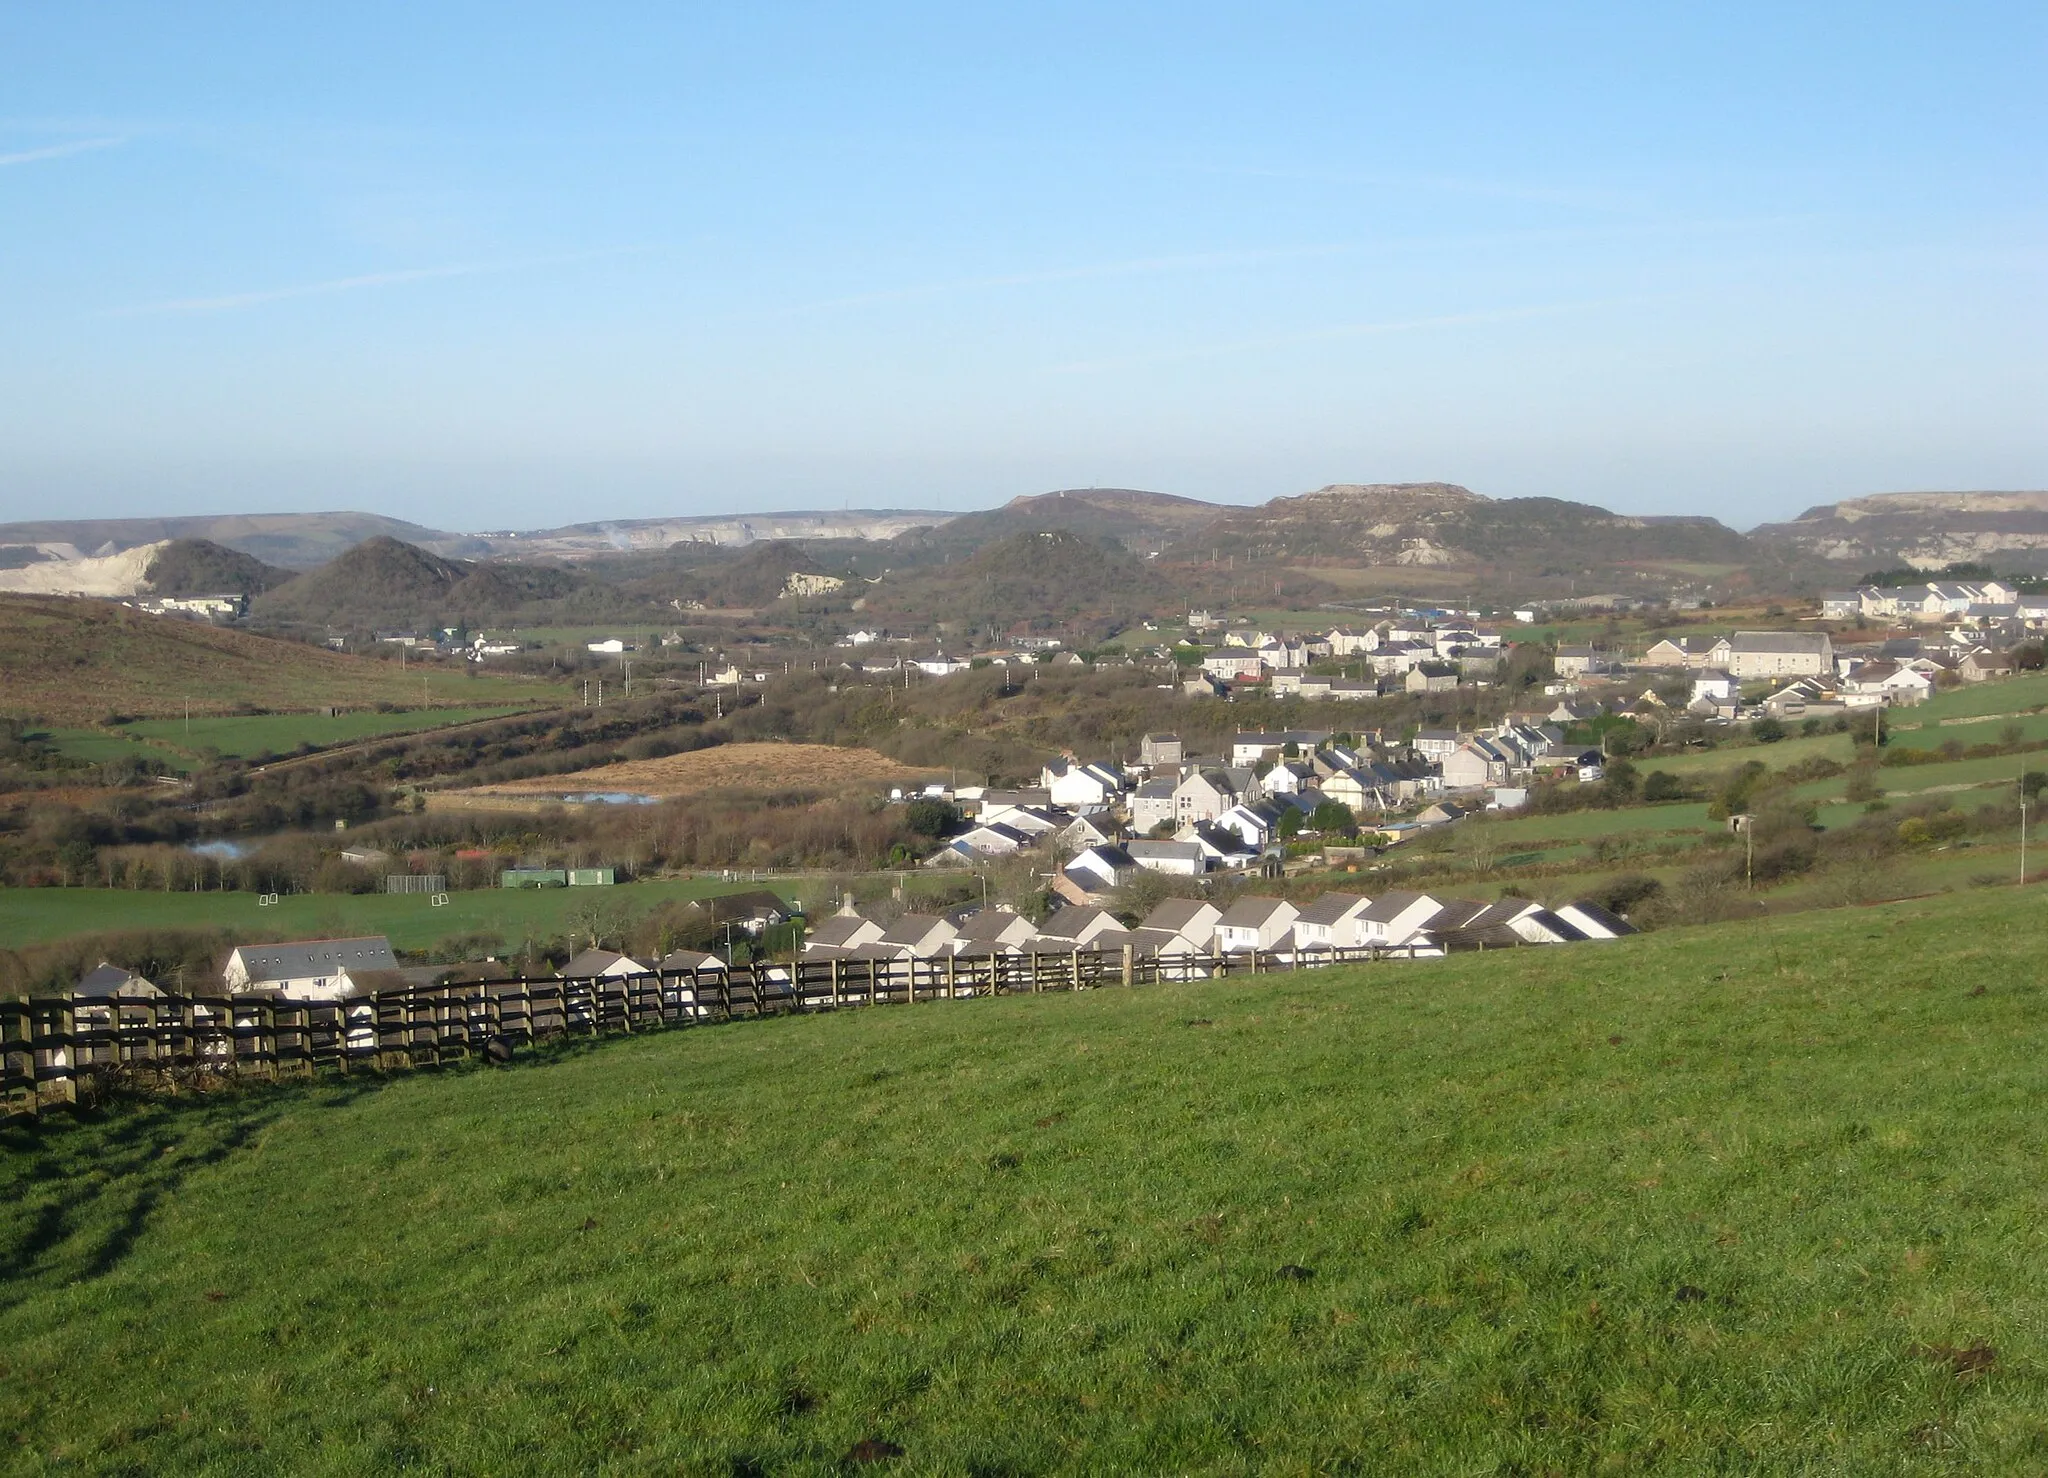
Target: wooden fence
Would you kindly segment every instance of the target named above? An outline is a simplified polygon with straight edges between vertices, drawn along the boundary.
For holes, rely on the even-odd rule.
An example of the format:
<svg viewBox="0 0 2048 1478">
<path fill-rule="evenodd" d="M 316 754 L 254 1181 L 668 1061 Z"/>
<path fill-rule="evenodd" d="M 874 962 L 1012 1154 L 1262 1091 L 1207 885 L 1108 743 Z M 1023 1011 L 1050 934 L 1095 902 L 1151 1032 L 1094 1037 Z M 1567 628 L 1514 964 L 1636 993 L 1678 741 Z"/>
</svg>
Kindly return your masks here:
<svg viewBox="0 0 2048 1478">
<path fill-rule="evenodd" d="M 633 1033 L 787 1013 L 1252 975 L 1411 955 L 1411 949 L 1346 949 L 1287 955 L 1241 952 L 1219 955 L 1141 955 L 1126 946 L 1106 950 L 912 959 L 821 959 L 584 979 L 518 977 L 409 987 L 326 1002 L 280 1000 L 262 995 L 82 1000 L 67 998 L 0 1001 L 0 1106 L 6 1113 L 35 1112 L 48 1103 L 71 1103 L 104 1080 L 160 1090 L 220 1075 L 273 1079 L 323 1070 L 378 1070 L 483 1057 L 505 1061 L 516 1049 L 553 1038 Z"/>
</svg>

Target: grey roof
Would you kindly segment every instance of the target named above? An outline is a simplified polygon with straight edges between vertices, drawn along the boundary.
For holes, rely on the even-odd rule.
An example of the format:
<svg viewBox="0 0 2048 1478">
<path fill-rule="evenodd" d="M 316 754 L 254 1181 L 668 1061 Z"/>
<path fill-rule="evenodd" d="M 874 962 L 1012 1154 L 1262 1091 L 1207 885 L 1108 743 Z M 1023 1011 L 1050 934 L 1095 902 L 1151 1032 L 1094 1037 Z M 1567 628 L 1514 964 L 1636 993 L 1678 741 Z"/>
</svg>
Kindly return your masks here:
<svg viewBox="0 0 2048 1478">
<path fill-rule="evenodd" d="M 1123 849 L 1133 861 L 1146 858 L 1192 860 L 1202 856 L 1201 848 L 1196 843 L 1165 840 L 1133 840 L 1124 844 Z"/>
<path fill-rule="evenodd" d="M 586 949 L 575 955 L 561 968 L 561 978 L 573 979 L 597 976 L 624 959 L 637 970 L 651 973 L 655 969 L 652 965 L 614 951 L 599 949 Z"/>
<path fill-rule="evenodd" d="M 920 943 L 937 927 L 948 927 L 945 920 L 934 915 L 908 913 L 901 916 L 885 929 L 878 942 L 891 945 L 910 945 Z"/>
<path fill-rule="evenodd" d="M 1391 922 L 1420 902 L 1435 903 L 1434 899 L 1418 892 L 1395 890 L 1382 895 L 1377 899 L 1359 916 L 1361 920 L 1385 923 Z"/>
<path fill-rule="evenodd" d="M 134 997 L 162 996 L 164 992 L 141 974 L 103 961 L 99 966 L 82 977 L 73 991 L 74 998 L 91 1000 L 112 998 L 123 995 Z"/>
<path fill-rule="evenodd" d="M 1226 911 L 1219 922 L 1218 927 L 1258 928 L 1267 923 L 1280 908 L 1289 906 L 1285 900 L 1267 897 L 1246 897 L 1239 900 Z"/>
<path fill-rule="evenodd" d="M 1434 933 L 1466 926 L 1487 911 L 1487 905 L 1471 900 L 1452 899 L 1443 901 L 1437 912 L 1423 923 L 1424 930 Z"/>
<path fill-rule="evenodd" d="M 1355 907 L 1370 902 L 1364 896 L 1339 893 L 1323 894 L 1301 911 L 1297 922 L 1312 925 L 1334 925 Z"/>
<path fill-rule="evenodd" d="M 1195 923 L 1204 909 L 1213 909 L 1214 905 L 1199 899 L 1167 899 L 1158 904 L 1143 921 L 1143 927 L 1147 929 L 1178 932 Z"/>
<path fill-rule="evenodd" d="M 1171 799 L 1178 785 L 1178 777 L 1162 777 L 1144 782 L 1136 788 L 1134 795 L 1139 798 L 1152 799 Z"/>
<path fill-rule="evenodd" d="M 1092 906 L 1070 907 L 1059 909 L 1038 929 L 1040 937 L 1050 939 L 1074 939 L 1095 920 L 1109 917 L 1102 909 Z"/>
<path fill-rule="evenodd" d="M 1567 906 L 1618 935 L 1631 935 L 1640 932 L 1637 928 L 1598 903 L 1582 900 L 1574 900 Z"/>
<path fill-rule="evenodd" d="M 727 963 L 715 955 L 697 951 L 679 949 L 669 953 L 660 960 L 660 969 L 665 972 L 696 971 L 709 970 L 724 971 L 728 969 Z"/>
<path fill-rule="evenodd" d="M 805 940 L 807 945 L 838 947 L 847 945 L 853 935 L 872 922 L 856 914 L 852 915 L 835 915 L 819 922 L 816 926 L 806 931 Z"/>
<path fill-rule="evenodd" d="M 298 941 L 285 943 L 240 946 L 240 955 L 251 983 L 338 974 L 343 970 L 396 970 L 397 963 L 386 936 L 367 936 L 358 938 Z"/>
<path fill-rule="evenodd" d="M 1732 651 L 1764 653 L 1819 653 L 1831 649 L 1831 639 L 1824 633 L 1780 632 L 1738 632 L 1728 639 Z"/>
<path fill-rule="evenodd" d="M 975 913 L 960 926 L 957 938 L 971 942 L 985 942 L 997 939 L 1014 925 L 1022 922 L 1028 927 L 1030 922 L 1017 913 L 998 908 L 986 908 Z"/>
</svg>

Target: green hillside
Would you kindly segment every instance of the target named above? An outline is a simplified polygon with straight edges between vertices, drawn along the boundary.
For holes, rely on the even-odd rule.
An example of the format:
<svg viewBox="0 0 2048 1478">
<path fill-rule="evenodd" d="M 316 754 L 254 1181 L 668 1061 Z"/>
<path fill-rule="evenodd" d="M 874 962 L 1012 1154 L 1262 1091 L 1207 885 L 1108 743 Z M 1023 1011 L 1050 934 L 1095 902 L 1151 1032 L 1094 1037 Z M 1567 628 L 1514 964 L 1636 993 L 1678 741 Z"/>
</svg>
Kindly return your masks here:
<svg viewBox="0 0 2048 1478">
<path fill-rule="evenodd" d="M 2001 890 L 1563 949 L 1174 987 L 890 1008 L 618 1040 L 500 1069 L 361 1078 L 106 1112 L 7 1132 L 1 1166 L 0 1422 L 18 1472 L 830 1473 L 871 1458 L 930 1473 L 1936 1473 L 2040 1471 L 2048 1462 L 2048 1324 L 2038 1266 L 2044 1211 L 2039 897 Z"/>
<path fill-rule="evenodd" d="M 160 596 L 236 593 L 252 596 L 276 587 L 294 578 L 296 572 L 269 565 L 251 555 L 202 539 L 181 539 L 168 542 L 156 555 L 147 572 L 149 591 Z"/>
<path fill-rule="evenodd" d="M 558 697 L 560 692 L 536 681 L 494 678 L 455 668 L 426 672 L 188 620 L 153 616 L 106 601 L 11 595 L 0 598 L 0 717 L 32 718 L 59 725 L 89 725 L 110 714 L 159 717 L 227 713 L 245 705 L 276 711 L 305 710 L 326 706 L 367 707 L 376 703 L 487 706 Z"/>
</svg>

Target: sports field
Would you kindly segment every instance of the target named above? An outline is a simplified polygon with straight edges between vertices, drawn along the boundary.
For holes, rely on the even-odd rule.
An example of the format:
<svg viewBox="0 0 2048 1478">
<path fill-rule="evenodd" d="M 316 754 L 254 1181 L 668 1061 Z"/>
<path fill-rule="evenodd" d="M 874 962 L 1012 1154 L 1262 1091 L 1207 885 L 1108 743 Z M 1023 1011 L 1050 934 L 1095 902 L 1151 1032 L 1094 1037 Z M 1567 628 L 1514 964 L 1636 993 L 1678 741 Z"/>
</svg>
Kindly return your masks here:
<svg viewBox="0 0 2048 1478">
<path fill-rule="evenodd" d="M 1592 945 L 1173 987 L 889 1008 L 613 1041 L 501 1069 L 362 1078 L 106 1112 L 8 1131 L 1 1163 L 0 1419 L 17 1472 L 832 1473 L 873 1460 L 927 1473 L 2021 1473 L 2048 1465 L 2048 1328 L 2041 1285 L 2043 988 L 2036 980 L 2043 897 L 2013 888 Z"/>
<path fill-rule="evenodd" d="M 546 938 L 564 933 L 567 914 L 594 901 L 636 915 L 669 900 L 702 897 L 743 888 L 765 887 L 802 896 L 802 889 L 771 882 L 733 884 L 707 878 L 623 884 L 608 888 L 510 890 L 494 889 L 450 893 L 444 906 L 434 906 L 429 895 L 287 894 L 268 906 L 255 893 L 178 893 L 78 888 L 0 889 L 0 947 L 15 947 L 94 932 L 163 928 L 226 928 L 259 931 L 267 937 L 302 938 L 386 934 L 397 949 L 421 949 L 454 935 L 489 934 L 511 949 L 530 937 Z"/>
</svg>

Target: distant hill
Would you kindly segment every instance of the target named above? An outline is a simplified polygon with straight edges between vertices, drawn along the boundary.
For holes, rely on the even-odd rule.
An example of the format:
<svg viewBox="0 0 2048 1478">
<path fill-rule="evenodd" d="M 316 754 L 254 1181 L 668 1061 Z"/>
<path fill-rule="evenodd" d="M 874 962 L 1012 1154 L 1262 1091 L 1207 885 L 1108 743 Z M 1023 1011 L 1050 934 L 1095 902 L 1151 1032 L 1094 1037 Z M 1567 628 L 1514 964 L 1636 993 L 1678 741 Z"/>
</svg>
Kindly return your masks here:
<svg viewBox="0 0 2048 1478">
<path fill-rule="evenodd" d="M 380 515 L 352 512 L 247 514 L 158 518 L 36 521 L 0 524 L 0 544 L 67 543 L 88 554 L 112 554 L 144 544 L 183 539 L 206 540 L 287 569 L 308 569 L 331 560 L 350 547 L 373 537 L 394 537 L 447 556 L 487 554 L 490 545 L 466 535 L 445 532 Z"/>
<path fill-rule="evenodd" d="M 253 596 L 275 588 L 294 578 L 297 572 L 270 565 L 248 554 L 202 539 L 180 539 L 161 544 L 144 574 L 148 592 L 157 595 L 183 595 L 237 593 Z"/>
<path fill-rule="evenodd" d="M 544 563 L 482 562 L 448 559 L 396 539 L 380 536 L 356 545 L 332 561 L 258 598 L 251 606 L 252 621 L 273 626 L 327 625 L 366 628 L 443 623 L 477 625 L 558 615 L 564 602 L 577 602 L 579 615 L 610 616 L 622 602 L 618 594 L 582 572 Z"/>
<path fill-rule="evenodd" d="M 1137 555 L 1157 554 L 1180 537 L 1207 526 L 1230 508 L 1190 498 L 1132 489 L 1073 489 L 1016 498 L 998 509 L 955 516 L 939 526 L 899 534 L 891 543 L 912 555 L 958 555 L 1019 533 L 1060 529 L 1089 539 L 1111 539 Z"/>
<path fill-rule="evenodd" d="M 1166 609 L 1179 603 L 1175 589 L 1155 569 L 1114 542 L 1060 529 L 1014 534 L 983 547 L 963 559 L 892 573 L 867 590 L 866 609 L 884 621 L 893 616 L 1004 632 L 1019 622 L 1048 628 L 1074 619 Z"/>
<path fill-rule="evenodd" d="M 1965 561 L 1993 563 L 2001 572 L 2041 572 L 2048 569 L 2048 491 L 1916 492 L 1875 495 L 1812 507 L 1790 522 L 1761 525 L 1750 536 L 1765 546 L 1852 566 L 1858 571 L 1903 564 L 1930 569 Z"/>
<path fill-rule="evenodd" d="M 421 674 L 401 672 L 397 666 L 184 619 L 149 615 L 111 602 L 46 596 L 0 596 L 0 716 L 30 718 L 60 725 L 90 724 L 109 714 L 164 717 L 227 712 L 244 705 L 283 711 L 328 705 L 365 706 L 381 701 L 417 706 L 421 697 Z M 500 685 L 487 677 L 466 680 L 451 676 L 435 702 L 491 703 Z"/>
<path fill-rule="evenodd" d="M 1183 560 L 1208 560 L 1234 550 L 1240 564 L 1268 561 L 1310 566 L 1379 566 L 1453 570 L 1526 579 L 1596 578 L 1664 564 L 1733 568 L 1782 563 L 1780 557 L 1712 518 L 1626 516 L 1592 505 L 1547 498 L 1492 500 L 1453 483 L 1333 485 L 1227 515 L 1178 542 L 1170 555 Z"/>
</svg>

